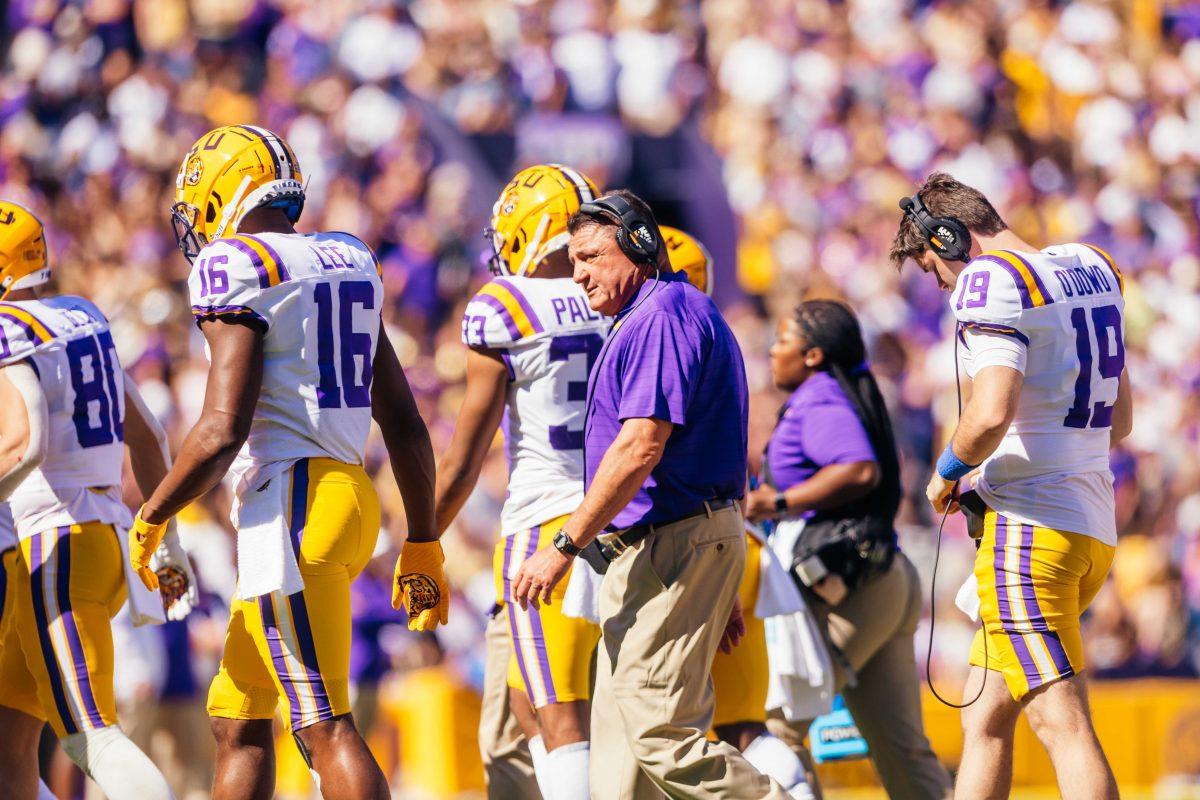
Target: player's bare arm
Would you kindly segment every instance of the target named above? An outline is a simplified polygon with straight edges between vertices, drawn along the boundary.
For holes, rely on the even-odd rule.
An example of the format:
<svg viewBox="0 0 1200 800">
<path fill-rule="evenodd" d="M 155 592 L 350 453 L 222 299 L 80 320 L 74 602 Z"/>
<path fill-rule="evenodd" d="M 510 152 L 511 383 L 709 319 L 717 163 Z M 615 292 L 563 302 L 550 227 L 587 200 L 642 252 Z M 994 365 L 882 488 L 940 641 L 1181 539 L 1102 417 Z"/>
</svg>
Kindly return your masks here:
<svg viewBox="0 0 1200 800">
<path fill-rule="evenodd" d="M 467 354 L 466 390 L 449 447 L 437 464 L 436 499 L 436 529 L 439 537 L 454 519 L 476 485 L 485 459 L 503 415 L 508 379 L 507 369 L 496 351 L 485 348 L 471 348 Z"/>
<path fill-rule="evenodd" d="M 951 442 L 952 451 L 964 464 L 980 464 L 997 448 L 1007 432 L 1016 412 L 1024 377 L 1020 371 L 1004 366 L 989 366 L 982 369 L 975 375 L 970 396 L 966 403 Z M 951 501 L 956 482 L 947 480 L 935 471 L 927 487 L 927 496 L 937 513 L 943 513 Z"/>
<path fill-rule="evenodd" d="M 124 426 L 124 438 L 129 451 L 131 465 L 135 480 L 144 499 L 150 497 L 169 472 L 170 461 L 165 432 L 146 407 L 132 379 L 127 374 L 125 379 L 126 411 Z"/>
<path fill-rule="evenodd" d="M 1133 403 L 1128 368 L 1122 371 L 1119 381 L 1117 398 L 1113 408 L 1112 423 L 1110 434 L 1110 447 L 1114 447 L 1132 432 L 1133 422 Z"/>
<path fill-rule="evenodd" d="M 373 382 L 371 392 L 373 418 L 380 427 L 396 481 L 404 501 L 410 541 L 434 541 L 437 537 L 434 531 L 434 456 L 428 432 L 402 368 L 386 333 L 381 329 L 373 367 Z"/>
<path fill-rule="evenodd" d="M 447 622 L 449 609 L 449 587 L 443 571 L 444 558 L 435 524 L 435 468 L 432 447 L 428 432 L 402 368 L 385 331 L 381 328 L 373 368 L 374 377 L 371 392 L 373 417 L 380 427 L 398 486 L 404 502 L 409 534 L 396 565 L 392 591 L 392 606 L 397 609 L 403 605 L 409 616 L 409 630 L 430 631 Z"/>
<path fill-rule="evenodd" d="M 576 546 L 583 547 L 591 543 L 607 524 L 632 500 L 660 460 L 666 443 L 674 427 L 671 422 L 653 418 L 633 418 L 625 420 L 614 442 L 605 453 L 580 507 L 563 526 Z M 531 602 L 537 607 L 540 602 L 548 602 L 552 590 L 568 571 L 571 560 L 552 546 L 540 550 L 524 562 L 514 584 L 514 597 L 524 606 Z"/>
<path fill-rule="evenodd" d="M 6 410 L 0 417 L 0 499 L 7 497 L 31 470 L 36 468 L 45 457 L 48 444 L 48 411 L 36 377 L 31 368 L 24 364 L 16 364 L 0 369 L 0 407 Z"/>
<path fill-rule="evenodd" d="M 143 498 L 149 498 L 170 471 L 171 461 L 166 433 L 146 404 L 132 378 L 126 375 L 124 380 L 126 413 L 124 425 L 125 442 L 129 450 L 133 474 Z M 172 520 L 167 529 L 162 544 L 147 566 L 148 570 L 154 572 L 170 620 L 184 619 L 198 603 L 198 586 L 189 560 L 180 542 Z"/>
<path fill-rule="evenodd" d="M 173 466 L 143 507 L 140 518 L 151 525 L 163 524 L 186 505 L 214 488 L 225 475 L 249 433 L 260 390 L 263 367 L 263 331 L 249 325 L 217 319 L 203 321 L 200 326 L 211 352 L 211 363 L 203 407 L 199 418 L 185 439 Z"/>
</svg>

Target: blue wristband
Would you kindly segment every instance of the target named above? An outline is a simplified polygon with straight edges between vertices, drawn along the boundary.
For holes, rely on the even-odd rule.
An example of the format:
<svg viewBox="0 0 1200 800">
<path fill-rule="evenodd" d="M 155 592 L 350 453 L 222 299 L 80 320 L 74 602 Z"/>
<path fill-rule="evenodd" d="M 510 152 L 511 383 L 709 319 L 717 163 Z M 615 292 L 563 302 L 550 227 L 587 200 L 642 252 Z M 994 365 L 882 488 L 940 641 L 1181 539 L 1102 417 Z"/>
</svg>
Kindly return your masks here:
<svg viewBox="0 0 1200 800">
<path fill-rule="evenodd" d="M 949 442 L 937 461 L 936 471 L 940 476 L 949 481 L 957 481 L 975 469 L 979 465 L 969 465 L 965 463 L 955 455 Z"/>
</svg>

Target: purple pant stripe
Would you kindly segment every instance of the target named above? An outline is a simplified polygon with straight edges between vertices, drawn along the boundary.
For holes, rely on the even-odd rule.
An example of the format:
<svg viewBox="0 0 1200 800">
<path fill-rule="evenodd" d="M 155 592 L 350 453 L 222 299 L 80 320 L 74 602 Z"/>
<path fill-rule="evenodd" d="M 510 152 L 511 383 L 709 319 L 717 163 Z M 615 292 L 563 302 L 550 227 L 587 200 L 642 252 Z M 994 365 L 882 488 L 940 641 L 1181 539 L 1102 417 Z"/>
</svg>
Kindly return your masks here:
<svg viewBox="0 0 1200 800">
<path fill-rule="evenodd" d="M 256 251 L 251 247 L 235 238 L 228 238 L 222 241 L 227 243 L 248 257 L 255 269 L 259 280 L 260 288 L 270 288 L 270 279 L 269 274 L 262 259 Z"/>
<path fill-rule="evenodd" d="M 531 689 L 531 683 L 522 650 L 519 645 L 520 639 L 516 618 L 521 609 L 513 600 L 510 573 L 515 539 L 515 535 L 507 537 L 506 541 L 502 575 L 505 601 L 508 605 L 508 618 L 511 639 L 519 670 L 528 693 Z"/>
<path fill-rule="evenodd" d="M 540 610 L 530 607 L 529 613 L 534 641 L 533 644 L 537 653 L 547 697 L 547 702 L 553 704 L 558 702 L 548 659 L 545 637 L 540 617 Z M 529 558 L 536 552 L 540 536 L 541 528 L 540 524 L 533 529 L 529 546 L 525 558 Z"/>
<path fill-rule="evenodd" d="M 997 513 L 994 565 L 998 610 L 1002 629 L 1008 637 L 1013 647 L 1030 688 L 1041 684 L 1041 677 L 1031 653 L 1022 635 L 1011 631 L 1012 615 L 1007 591 L 1009 578 L 1005 565 L 1005 549 L 1008 539 L 1010 521 Z"/>
<path fill-rule="evenodd" d="M 305 677 L 316 704 L 316 718 L 307 724 L 333 717 L 333 711 L 319 666 L 314 640 L 304 597 L 302 592 L 296 592 L 288 598 L 300 651 L 300 660 L 304 669 Z"/>
<path fill-rule="evenodd" d="M 1073 675 L 1073 669 L 1056 632 L 1050 629 L 1038 602 L 1032 572 L 1032 549 L 1034 538 L 1034 526 L 1022 524 L 1021 529 L 1021 579 L 1022 597 L 1032 630 L 1041 635 L 1057 671 L 1060 676 Z"/>
<path fill-rule="evenodd" d="M 523 335 L 520 330 L 509 311 L 500 300 L 490 295 L 476 295 L 476 299 L 496 310 L 500 317 L 504 322 L 507 329 L 514 340 L 519 340 Z"/>
<path fill-rule="evenodd" d="M 292 471 L 292 481 L 290 505 L 289 531 L 294 553 L 299 564 L 300 555 L 307 518 L 309 478 L 309 459 L 303 457 L 294 464 Z"/>
<path fill-rule="evenodd" d="M 259 596 L 258 600 L 264 628 L 264 633 L 276 675 L 283 688 L 289 704 L 289 717 L 293 729 L 303 724 L 303 713 L 295 686 L 287 667 L 284 644 L 277 624 L 273 602 L 273 594 Z"/>
<path fill-rule="evenodd" d="M 517 301 L 520 307 L 528 317 L 533 327 L 535 333 L 543 332 L 544 328 L 532 307 L 522 293 L 512 282 L 502 278 L 495 278 L 495 283 L 503 286 L 510 291 Z"/>
<path fill-rule="evenodd" d="M 44 589 L 44 571 L 47 567 L 44 557 L 45 533 L 37 533 L 31 539 L 31 586 L 32 602 L 38 632 L 40 649 L 49 679 L 56 709 L 68 735 L 80 732 L 71 711 L 57 660 L 54 656 L 54 650 L 49 628 L 49 620 Z"/>
<path fill-rule="evenodd" d="M 71 605 L 70 590 L 71 540 L 69 527 L 60 527 L 57 531 L 56 557 L 57 561 L 56 578 L 56 592 L 60 616 L 62 620 L 66 639 L 69 646 L 71 665 L 83 704 L 83 711 L 92 728 L 101 728 L 105 725 L 92 689 L 89 672 L 82 642 Z"/>
<path fill-rule="evenodd" d="M 1055 665 L 1059 677 L 1067 677 L 1076 673 L 1056 631 L 1048 631 L 1040 635 Z"/>
</svg>

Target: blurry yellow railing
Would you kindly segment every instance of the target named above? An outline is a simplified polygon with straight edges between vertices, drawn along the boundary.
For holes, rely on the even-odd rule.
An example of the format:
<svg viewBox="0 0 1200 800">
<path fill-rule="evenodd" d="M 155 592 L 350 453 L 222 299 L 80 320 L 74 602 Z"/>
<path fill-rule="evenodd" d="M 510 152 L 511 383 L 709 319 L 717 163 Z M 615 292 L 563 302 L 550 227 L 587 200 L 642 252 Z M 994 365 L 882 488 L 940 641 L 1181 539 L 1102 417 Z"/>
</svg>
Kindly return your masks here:
<svg viewBox="0 0 1200 800">
<path fill-rule="evenodd" d="M 479 697 L 447 670 L 428 669 L 412 672 L 385 687 L 380 695 L 380 719 L 370 744 L 388 774 L 411 796 L 434 799 L 478 797 L 484 781 L 476 741 L 479 712 Z M 1200 680 L 1144 680 L 1092 683 L 1090 695 L 1098 732 L 1122 789 L 1153 786 L 1169 776 L 1200 775 Z M 1019 722 L 1014 753 L 1014 786 L 1050 789 L 1055 784 L 1049 761 L 1026 722 Z M 926 691 L 923 701 L 926 729 L 936 752 L 950 768 L 958 765 L 962 744 L 958 711 L 941 705 Z M 872 793 L 846 795 L 836 789 L 866 789 L 878 784 L 868 761 L 859 761 L 819 766 L 822 782 L 836 797 L 883 796 Z M 280 798 L 304 798 L 309 788 L 306 771 L 288 737 L 280 737 Z M 946 687 L 952 698 L 956 689 Z"/>
</svg>

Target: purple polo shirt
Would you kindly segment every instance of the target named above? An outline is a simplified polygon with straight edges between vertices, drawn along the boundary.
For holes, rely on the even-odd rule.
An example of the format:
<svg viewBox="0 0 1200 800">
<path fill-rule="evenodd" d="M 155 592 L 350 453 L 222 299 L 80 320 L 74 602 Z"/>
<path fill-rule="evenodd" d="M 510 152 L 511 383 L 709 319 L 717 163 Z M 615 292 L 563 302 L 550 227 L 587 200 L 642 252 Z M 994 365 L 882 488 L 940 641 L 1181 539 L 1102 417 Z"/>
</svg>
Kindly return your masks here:
<svg viewBox="0 0 1200 800">
<path fill-rule="evenodd" d="M 672 273 L 646 282 L 618 315 L 615 326 L 590 375 L 585 434 L 585 480 L 588 487 L 604 455 L 617 436 L 624 419 L 655 418 L 672 422 L 675 426 L 665 445 L 663 456 L 632 501 L 614 517 L 609 530 L 645 523 L 666 523 L 695 512 L 705 500 L 742 498 L 746 477 L 748 394 L 742 355 L 733 334 L 710 298 L 689 284 L 684 273 Z"/>
<path fill-rule="evenodd" d="M 772 484 L 781 492 L 808 479 L 825 465 L 877 461 L 864 427 L 853 406 L 834 377 L 826 372 L 817 372 L 812 375 L 793 392 L 785 405 L 785 409 L 768 443 L 766 458 Z"/>
</svg>

